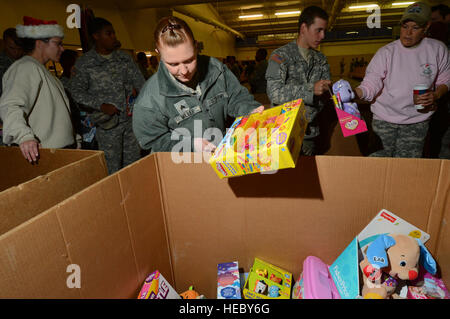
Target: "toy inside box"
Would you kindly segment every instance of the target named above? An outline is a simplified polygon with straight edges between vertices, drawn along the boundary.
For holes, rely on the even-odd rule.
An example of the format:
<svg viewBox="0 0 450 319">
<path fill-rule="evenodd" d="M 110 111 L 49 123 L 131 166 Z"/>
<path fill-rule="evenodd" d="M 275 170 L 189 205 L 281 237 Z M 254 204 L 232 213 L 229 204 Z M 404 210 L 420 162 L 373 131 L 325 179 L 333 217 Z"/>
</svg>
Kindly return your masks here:
<svg viewBox="0 0 450 319">
<path fill-rule="evenodd" d="M 241 299 L 240 280 L 238 261 L 218 264 L 218 282 L 217 299 Z"/>
<path fill-rule="evenodd" d="M 237 176 L 261 172 L 274 171 L 279 169 L 295 167 L 300 151 L 307 124 L 305 113 L 305 107 L 301 98 L 266 110 L 261 114 L 255 114 L 236 118 L 233 124 L 217 147 L 209 162 L 220 178 Z"/>
<path fill-rule="evenodd" d="M 293 288 L 292 299 L 336 299 L 375 298 L 379 299 L 393 297 L 398 298 L 423 299 L 448 298 L 449 294 L 442 281 L 427 271 L 434 272 L 433 268 L 418 266 L 416 262 L 427 263 L 422 260 L 428 260 L 431 265 L 434 261 L 431 256 L 427 254 L 427 250 L 420 244 L 411 247 L 420 246 L 420 260 L 415 260 L 407 255 L 411 251 L 401 242 L 405 239 L 413 243 L 417 241 L 423 244 L 430 238 L 428 234 L 383 208 L 376 216 L 346 248 L 330 267 L 314 256 L 307 257 L 303 264 L 303 270 Z M 400 272 L 396 268 L 395 254 L 399 255 L 401 259 L 398 263 L 410 281 L 400 281 Z M 390 262 L 389 271 L 384 272 L 383 267 L 376 269 L 376 262 L 383 259 Z M 386 250 L 398 244 L 400 251 L 387 256 Z M 369 265 L 362 268 L 367 260 Z M 385 241 L 393 241 L 386 246 Z"/>
<path fill-rule="evenodd" d="M 147 277 L 144 283 L 138 296 L 138 299 L 182 299 L 175 290 L 157 269 Z"/>
<path fill-rule="evenodd" d="M 256 258 L 250 271 L 244 287 L 243 294 L 246 299 L 290 299 L 292 280 L 292 274 L 284 270 L 269 263 L 263 261 L 260 259 Z"/>
<path fill-rule="evenodd" d="M 421 286 L 424 282 L 418 283 L 417 278 L 429 276 L 439 281 L 433 276 L 436 271 L 436 263 L 423 244 L 430 238 L 428 234 L 389 211 L 383 209 L 376 216 L 359 234 L 329 268 L 329 270 L 341 298 L 346 299 L 352 299 L 361 297 L 382 299 L 391 297 L 398 298 L 407 298 L 408 289 L 417 285 Z M 417 260 L 413 257 L 416 253 L 413 249 L 417 249 Z M 393 249 L 393 252 L 388 254 L 388 249 Z"/>
</svg>

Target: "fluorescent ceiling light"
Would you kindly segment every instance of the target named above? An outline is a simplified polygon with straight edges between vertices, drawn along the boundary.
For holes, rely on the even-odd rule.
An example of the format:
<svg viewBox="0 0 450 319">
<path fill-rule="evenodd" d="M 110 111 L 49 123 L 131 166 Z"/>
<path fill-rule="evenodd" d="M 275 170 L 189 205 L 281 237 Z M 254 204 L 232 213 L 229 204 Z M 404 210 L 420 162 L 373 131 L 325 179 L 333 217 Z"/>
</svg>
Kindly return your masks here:
<svg viewBox="0 0 450 319">
<path fill-rule="evenodd" d="M 405 6 L 415 3 L 413 2 L 395 2 L 397 3 L 392 3 L 392 6 Z"/>
<path fill-rule="evenodd" d="M 290 15 L 299 14 L 302 12 L 300 11 L 289 11 L 287 12 L 276 12 L 275 15 L 277 16 L 286 15 Z"/>
<path fill-rule="evenodd" d="M 256 18 L 261 17 L 264 15 L 262 14 L 254 14 L 252 15 L 245 15 L 239 16 L 240 19 L 251 18 Z"/>
<path fill-rule="evenodd" d="M 358 34 L 358 32 L 356 31 L 352 31 L 350 32 L 346 32 L 346 34 Z"/>
<path fill-rule="evenodd" d="M 378 7 L 378 4 L 370 4 L 366 5 L 352 6 L 349 6 L 349 9 L 362 9 L 371 8 Z"/>
</svg>

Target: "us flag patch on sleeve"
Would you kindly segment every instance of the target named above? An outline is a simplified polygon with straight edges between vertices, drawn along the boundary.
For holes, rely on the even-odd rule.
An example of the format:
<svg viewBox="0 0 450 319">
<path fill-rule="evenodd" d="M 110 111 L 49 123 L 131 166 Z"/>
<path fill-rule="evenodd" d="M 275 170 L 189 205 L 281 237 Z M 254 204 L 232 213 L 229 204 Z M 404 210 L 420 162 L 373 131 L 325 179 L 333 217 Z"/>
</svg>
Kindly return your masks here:
<svg viewBox="0 0 450 319">
<path fill-rule="evenodd" d="M 271 60 L 275 61 L 276 63 L 280 64 L 284 61 L 278 54 L 274 54 L 271 56 Z"/>
</svg>

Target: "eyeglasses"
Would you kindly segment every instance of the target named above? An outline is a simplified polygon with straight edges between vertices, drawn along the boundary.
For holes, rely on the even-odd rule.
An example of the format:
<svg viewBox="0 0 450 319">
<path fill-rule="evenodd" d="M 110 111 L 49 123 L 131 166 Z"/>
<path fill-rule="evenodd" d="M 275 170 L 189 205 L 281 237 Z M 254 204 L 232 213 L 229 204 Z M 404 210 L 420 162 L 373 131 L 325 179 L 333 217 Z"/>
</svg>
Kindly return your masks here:
<svg viewBox="0 0 450 319">
<path fill-rule="evenodd" d="M 54 41 L 50 40 L 49 42 L 53 42 L 56 46 L 61 46 L 62 47 L 63 46 L 63 42 L 61 41 Z"/>
<path fill-rule="evenodd" d="M 51 43 L 49 42 L 56 44 L 54 45 L 58 46 L 62 47 L 63 46 L 63 42 L 61 41 L 54 40 L 44 39 L 45 40 L 41 40 L 46 43 Z"/>
</svg>

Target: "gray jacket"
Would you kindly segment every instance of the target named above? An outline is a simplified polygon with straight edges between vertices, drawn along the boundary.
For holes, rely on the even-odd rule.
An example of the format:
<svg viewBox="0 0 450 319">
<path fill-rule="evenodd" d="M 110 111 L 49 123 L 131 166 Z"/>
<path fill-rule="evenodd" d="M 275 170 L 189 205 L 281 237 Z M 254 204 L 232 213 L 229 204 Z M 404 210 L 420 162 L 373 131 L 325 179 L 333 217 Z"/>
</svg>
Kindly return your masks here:
<svg viewBox="0 0 450 319">
<path fill-rule="evenodd" d="M 207 128 L 218 128 L 224 136 L 228 117 L 233 118 L 247 114 L 260 105 L 253 97 L 246 88 L 240 85 L 239 81 L 227 67 L 214 58 L 206 56 L 199 55 L 197 62 L 199 78 L 200 95 L 181 88 L 170 75 L 165 65 L 161 63 L 157 73 L 148 80 L 141 92 L 135 104 L 133 119 L 133 130 L 140 145 L 143 149 L 150 149 L 154 152 L 170 152 L 180 140 L 171 140 L 172 134 L 176 129 L 185 129 L 176 131 L 184 137 L 191 139 L 191 150 L 193 150 L 193 138 L 202 136 Z M 201 124 L 201 130 L 194 130 L 194 124 L 198 120 L 197 124 Z"/>
</svg>

